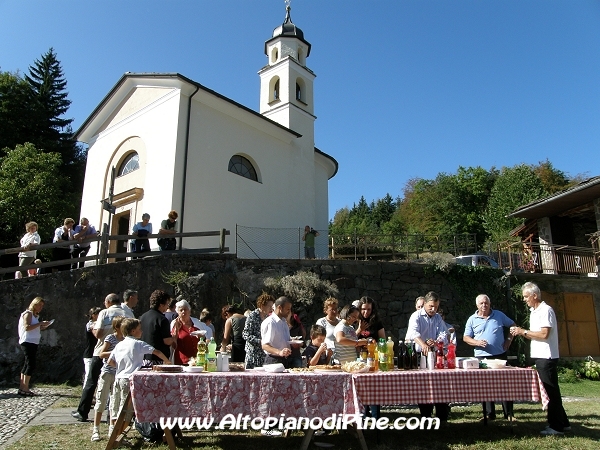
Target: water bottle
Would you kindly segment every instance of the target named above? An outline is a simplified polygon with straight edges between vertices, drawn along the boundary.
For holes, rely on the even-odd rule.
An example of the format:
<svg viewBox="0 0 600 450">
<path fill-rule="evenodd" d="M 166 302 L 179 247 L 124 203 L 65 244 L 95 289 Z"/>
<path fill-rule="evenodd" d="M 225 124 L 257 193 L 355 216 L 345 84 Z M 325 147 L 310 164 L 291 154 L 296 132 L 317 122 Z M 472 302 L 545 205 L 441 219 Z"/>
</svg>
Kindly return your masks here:
<svg viewBox="0 0 600 450">
<path fill-rule="evenodd" d="M 212 336 L 208 345 L 207 364 L 207 370 L 210 372 L 216 372 L 217 370 L 217 361 L 216 348 L 217 346 L 213 336 Z"/>
<path fill-rule="evenodd" d="M 389 336 L 386 344 L 387 346 L 387 364 L 388 370 L 393 370 L 394 368 L 394 343 L 391 338 Z"/>
<path fill-rule="evenodd" d="M 203 366 L 206 371 L 206 360 L 207 346 L 204 337 L 200 337 L 200 339 L 198 343 L 198 347 L 196 359 L 196 366 L 201 366 L 202 368 Z"/>
<path fill-rule="evenodd" d="M 387 360 L 388 362 L 387 353 L 387 346 L 385 340 L 386 339 L 380 338 L 379 341 L 377 351 L 378 349 L 379 369 L 380 371 L 384 371 L 384 372 L 388 370 L 388 365 Z"/>
</svg>

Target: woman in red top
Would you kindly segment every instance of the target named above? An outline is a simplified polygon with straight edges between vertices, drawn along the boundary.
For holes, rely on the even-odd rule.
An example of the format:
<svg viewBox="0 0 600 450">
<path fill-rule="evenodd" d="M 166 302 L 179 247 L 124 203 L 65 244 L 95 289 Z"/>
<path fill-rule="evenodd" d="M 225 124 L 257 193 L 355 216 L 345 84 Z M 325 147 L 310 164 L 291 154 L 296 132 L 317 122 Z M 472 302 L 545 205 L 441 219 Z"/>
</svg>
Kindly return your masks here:
<svg viewBox="0 0 600 450">
<path fill-rule="evenodd" d="M 171 322 L 171 334 L 176 340 L 176 346 L 174 354 L 174 364 L 180 364 L 187 365 L 190 358 L 195 357 L 197 353 L 198 337 L 191 334 L 194 331 L 198 331 L 202 328 L 197 319 L 191 317 L 191 307 L 187 301 L 182 300 L 176 303 L 176 310 L 179 316 Z"/>
</svg>

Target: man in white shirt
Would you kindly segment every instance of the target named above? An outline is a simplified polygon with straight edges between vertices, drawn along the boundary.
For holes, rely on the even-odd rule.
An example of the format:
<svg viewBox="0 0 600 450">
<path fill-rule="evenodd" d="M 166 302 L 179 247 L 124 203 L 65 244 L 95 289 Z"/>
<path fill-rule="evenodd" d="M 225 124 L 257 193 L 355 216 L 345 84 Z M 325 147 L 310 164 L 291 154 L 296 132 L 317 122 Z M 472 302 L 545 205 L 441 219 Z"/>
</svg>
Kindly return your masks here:
<svg viewBox="0 0 600 450">
<path fill-rule="evenodd" d="M 539 287 L 531 282 L 526 282 L 522 288 L 523 298 L 530 310 L 530 329 L 528 330 L 516 326 L 511 328 L 511 334 L 515 336 L 519 335 L 531 340 L 530 350 L 531 358 L 535 360 L 536 368 L 549 398 L 547 416 L 549 424 L 546 429 L 541 431 L 541 435 L 561 435 L 566 431 L 571 431 L 570 422 L 563 407 L 558 378 L 558 371 L 557 367 L 559 357 L 558 328 L 554 309 L 541 300 L 541 293 Z"/>
<path fill-rule="evenodd" d="M 282 363 L 286 368 L 290 368 L 292 361 L 288 358 L 291 354 L 289 329 L 286 318 L 290 312 L 292 307 L 292 301 L 286 297 L 280 297 L 275 302 L 273 308 L 273 313 L 264 320 L 261 325 L 261 344 L 266 355 L 264 364 Z"/>
<path fill-rule="evenodd" d="M 411 336 L 415 343 L 416 350 L 421 352 L 426 356 L 430 351 L 434 351 L 433 347 L 440 333 L 443 332 L 448 333 L 448 326 L 437 312 L 440 304 L 440 296 L 435 292 L 429 291 L 424 298 L 424 304 L 422 308 L 415 311 L 410 317 L 407 334 Z M 442 422 L 447 422 L 449 414 L 449 405 L 446 403 L 435 403 L 436 415 Z M 422 417 L 431 417 L 434 405 L 432 404 L 419 404 L 419 409 Z"/>
<path fill-rule="evenodd" d="M 125 317 L 130 318 L 135 318 L 133 310 L 138 302 L 138 292 L 131 289 L 127 289 L 123 295 L 123 303 L 121 303 L 121 307 L 125 313 Z"/>
</svg>

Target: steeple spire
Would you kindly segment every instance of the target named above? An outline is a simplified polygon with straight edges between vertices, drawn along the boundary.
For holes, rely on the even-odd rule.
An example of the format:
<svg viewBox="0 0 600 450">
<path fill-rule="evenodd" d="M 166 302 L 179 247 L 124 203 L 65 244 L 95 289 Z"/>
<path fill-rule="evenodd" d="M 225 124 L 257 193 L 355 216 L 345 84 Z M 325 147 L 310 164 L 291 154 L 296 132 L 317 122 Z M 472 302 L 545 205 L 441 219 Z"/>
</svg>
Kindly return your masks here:
<svg viewBox="0 0 600 450">
<path fill-rule="evenodd" d="M 292 23 L 290 11 L 291 11 L 291 0 L 285 0 L 286 8 L 286 18 L 285 16 L 284 24 L 287 23 Z"/>
</svg>

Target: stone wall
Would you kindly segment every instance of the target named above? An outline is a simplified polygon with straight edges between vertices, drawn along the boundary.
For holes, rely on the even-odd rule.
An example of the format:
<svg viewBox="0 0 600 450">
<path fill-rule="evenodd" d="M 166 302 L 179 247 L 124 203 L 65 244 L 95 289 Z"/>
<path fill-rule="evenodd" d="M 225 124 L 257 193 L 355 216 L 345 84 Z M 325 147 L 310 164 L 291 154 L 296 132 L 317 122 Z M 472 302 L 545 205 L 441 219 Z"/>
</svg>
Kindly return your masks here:
<svg viewBox="0 0 600 450">
<path fill-rule="evenodd" d="M 247 307 L 252 307 L 254 300 L 262 291 L 264 278 L 288 275 L 301 270 L 309 270 L 336 284 L 339 290 L 339 299 L 342 306 L 365 295 L 375 298 L 387 335 L 402 339 L 416 297 L 432 290 L 440 293 L 447 321 L 464 329 L 464 302 L 474 305 L 474 298 L 461 299 L 447 280 L 440 274 L 433 274 L 422 265 L 397 262 L 306 260 L 238 260 L 229 255 L 169 255 L 82 269 L 30 278 L 0 282 L 0 292 L 4 313 L 0 318 L 0 383 L 12 383 L 17 380 L 23 357 L 17 339 L 17 324 L 19 315 L 37 294 L 47 301 L 41 316 L 43 320 L 56 319 L 54 325 L 44 332 L 38 355 L 38 368 L 33 380 L 59 382 L 79 379 L 83 370 L 82 355 L 87 311 L 94 306 L 102 306 L 104 297 L 110 292 L 121 293 L 127 288 L 138 289 L 140 301 L 135 311 L 137 317 L 148 309 L 148 298 L 153 289 L 163 289 L 175 295 L 173 288 L 163 280 L 166 273 L 187 272 L 191 277 L 179 285 L 180 295 L 191 303 L 196 315 L 203 306 L 209 308 L 216 317 L 217 336 L 222 328 L 222 321 L 219 316 L 221 306 L 241 299 Z M 523 274 L 521 282 L 529 280 L 536 281 L 545 292 L 593 292 L 596 304 L 596 316 L 600 317 L 599 299 L 600 293 L 598 280 L 531 274 Z M 321 303 L 301 310 L 301 316 L 306 327 L 323 315 Z M 459 346 L 459 354 L 470 354 L 470 350 Z M 504 274 L 497 272 L 498 279 Z"/>
</svg>

